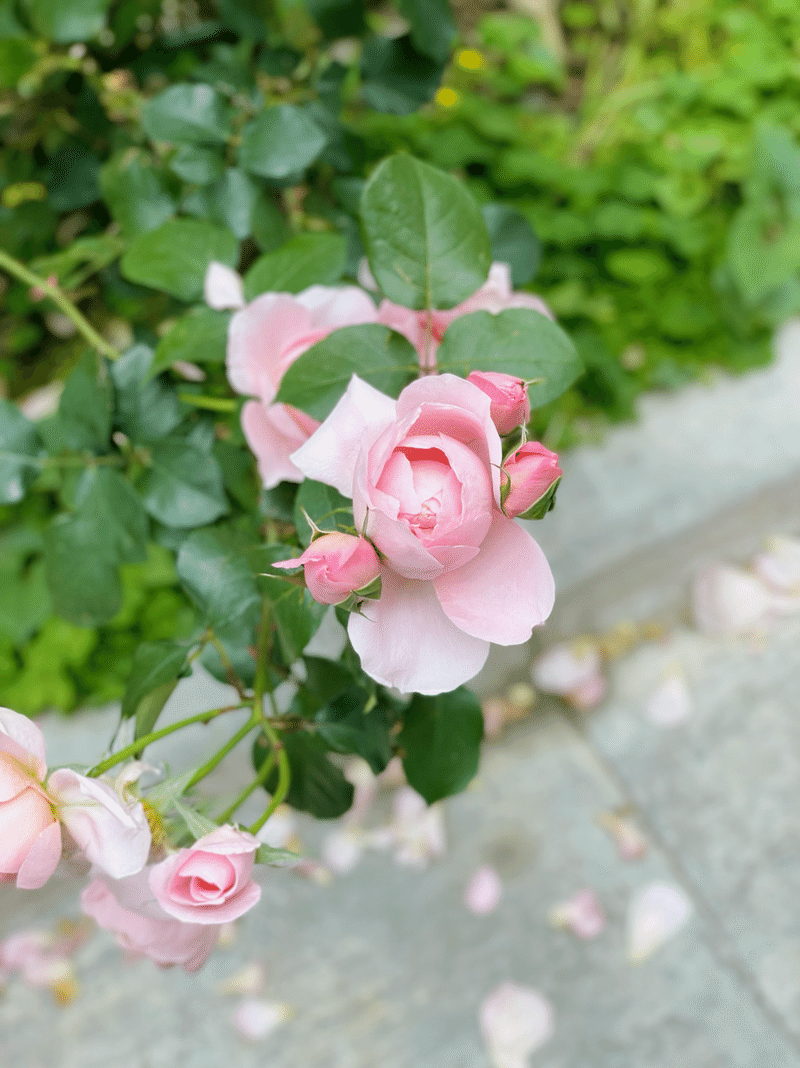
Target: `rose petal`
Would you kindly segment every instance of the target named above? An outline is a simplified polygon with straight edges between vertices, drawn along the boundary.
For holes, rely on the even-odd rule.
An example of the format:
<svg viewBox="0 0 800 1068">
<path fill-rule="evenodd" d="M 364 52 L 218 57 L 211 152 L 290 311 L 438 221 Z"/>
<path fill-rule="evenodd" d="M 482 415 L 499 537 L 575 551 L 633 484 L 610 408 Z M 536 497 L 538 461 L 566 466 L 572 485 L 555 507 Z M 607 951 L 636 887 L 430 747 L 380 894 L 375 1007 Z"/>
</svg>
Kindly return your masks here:
<svg viewBox="0 0 800 1068">
<path fill-rule="evenodd" d="M 666 728 L 672 727 L 686 721 L 691 713 L 691 698 L 684 675 L 675 672 L 667 678 L 647 699 L 644 706 L 645 715 L 655 725 Z"/>
<path fill-rule="evenodd" d="M 259 1041 L 265 1038 L 289 1018 L 290 1013 L 289 1006 L 279 1003 L 263 1001 L 259 999 L 249 998 L 242 1001 L 232 1016 L 234 1026 L 240 1035 L 249 1041 Z"/>
<path fill-rule="evenodd" d="M 256 457 L 259 474 L 265 488 L 270 489 L 282 481 L 301 482 L 304 476 L 291 459 L 291 455 L 307 440 L 309 435 L 287 414 L 283 405 L 274 404 L 267 407 L 259 401 L 251 400 L 244 404 L 241 414 L 241 424 L 248 446 Z"/>
<path fill-rule="evenodd" d="M 37 837 L 18 871 L 16 884 L 18 889 L 38 889 L 44 885 L 56 869 L 62 854 L 62 842 L 60 824 L 56 821 L 42 831 Z"/>
<path fill-rule="evenodd" d="M 552 1038 L 554 1031 L 554 1013 L 551 1003 L 537 991 L 509 981 L 498 986 L 480 1003 L 479 1018 L 481 1031 L 493 1068 L 509 1068 L 526 1065 L 528 1056 L 542 1047 Z"/>
<path fill-rule="evenodd" d="M 265 981 L 265 971 L 263 963 L 254 961 L 240 969 L 217 986 L 217 992 L 222 995 L 255 995 L 263 988 Z"/>
<path fill-rule="evenodd" d="M 715 637 L 727 637 L 751 633 L 771 625 L 778 618 L 800 608 L 800 599 L 775 593 L 764 586 L 758 578 L 740 569 L 724 565 L 712 565 L 701 572 L 694 583 L 692 599 L 695 623 L 701 631 Z"/>
<path fill-rule="evenodd" d="M 636 895 L 630 906 L 628 918 L 628 955 L 631 963 L 640 963 L 646 959 L 679 931 L 687 922 L 693 911 L 691 902 L 680 888 L 666 884 L 654 883 L 647 886 Z"/>
<path fill-rule="evenodd" d="M 321 855 L 324 862 L 331 870 L 344 875 L 354 869 L 362 857 L 364 841 L 363 834 L 353 827 L 344 827 L 328 834 L 323 841 Z"/>
<path fill-rule="evenodd" d="M 554 908 L 550 914 L 550 921 L 554 926 L 566 928 L 579 938 L 589 940 L 598 936 L 606 926 L 606 918 L 594 889 L 587 888 L 576 893 L 573 897 Z"/>
<path fill-rule="evenodd" d="M 216 310 L 237 309 L 242 308 L 245 304 L 242 280 L 238 273 L 228 266 L 217 261 L 213 261 L 209 264 L 204 281 L 204 298 L 209 307 Z"/>
<path fill-rule="evenodd" d="M 553 576 L 544 554 L 532 537 L 512 520 L 496 511 L 491 527 L 474 560 L 442 575 L 434 581 L 436 593 L 445 615 L 461 630 L 473 637 L 503 645 L 521 644 L 529 639 L 533 629 L 548 617 L 554 604 L 555 590 Z"/>
<path fill-rule="evenodd" d="M 332 486 L 349 498 L 353 493 L 353 475 L 359 453 L 366 439 L 370 439 L 394 421 L 396 402 L 353 374 L 347 390 L 318 430 L 292 456 L 293 463 L 308 477 Z"/>
<path fill-rule="evenodd" d="M 757 575 L 774 590 L 787 594 L 800 595 L 800 539 L 783 536 L 776 536 L 770 539 L 767 550 L 756 557 L 754 561 L 754 569 Z"/>
<path fill-rule="evenodd" d="M 465 906 L 476 915 L 487 915 L 496 909 L 502 897 L 503 889 L 500 877 L 496 870 L 487 864 L 477 869 L 471 878 L 465 890 L 464 899 Z"/>
<path fill-rule="evenodd" d="M 0 707 L 0 750 L 8 751 L 23 763 L 40 782 L 44 780 L 47 769 L 45 740 L 40 728 L 29 718 L 5 707 Z M 14 743 L 17 748 L 7 747 L 2 744 L 6 738 Z M 23 751 L 24 756 L 20 757 L 19 749 Z"/>
<path fill-rule="evenodd" d="M 600 657 L 596 646 L 586 640 L 572 643 L 562 643 L 551 646 L 534 661 L 531 672 L 533 682 L 540 690 L 561 696 L 565 696 L 592 682 L 596 676 L 600 665 Z"/>
<path fill-rule="evenodd" d="M 405 693 L 436 694 L 449 691 L 473 678 L 483 667 L 489 652 L 489 642 L 470 636 L 453 624 L 444 613 L 431 583 L 400 578 L 388 569 L 383 569 L 380 600 L 364 602 L 361 615 L 352 612 L 347 630 L 353 647 L 361 659 L 362 668 L 372 678 L 384 685 L 395 687 Z"/>
</svg>

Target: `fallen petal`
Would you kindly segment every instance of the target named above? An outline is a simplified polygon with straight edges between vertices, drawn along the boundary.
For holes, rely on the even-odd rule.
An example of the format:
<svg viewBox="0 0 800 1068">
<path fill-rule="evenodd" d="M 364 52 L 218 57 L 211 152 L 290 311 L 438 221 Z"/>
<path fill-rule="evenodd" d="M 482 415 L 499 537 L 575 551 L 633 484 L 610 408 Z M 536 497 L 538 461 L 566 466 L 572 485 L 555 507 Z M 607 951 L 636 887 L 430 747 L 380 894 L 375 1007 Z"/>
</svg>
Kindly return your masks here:
<svg viewBox="0 0 800 1068">
<path fill-rule="evenodd" d="M 791 613 L 800 607 L 800 599 L 776 593 L 769 589 L 755 576 L 740 569 L 724 565 L 713 565 L 703 570 L 695 581 L 692 594 L 693 614 L 697 627 L 706 634 L 717 637 L 744 635 L 761 630 L 775 622 L 777 618 Z"/>
<path fill-rule="evenodd" d="M 769 540 L 767 550 L 756 557 L 753 562 L 754 569 L 759 578 L 776 591 L 789 594 L 800 595 L 800 539 L 783 536 L 774 536 Z"/>
<path fill-rule="evenodd" d="M 265 979 L 265 970 L 262 963 L 254 961 L 246 965 L 218 985 L 216 989 L 220 995 L 230 995 L 251 996 L 260 992 L 264 985 Z"/>
<path fill-rule="evenodd" d="M 591 887 L 577 892 L 573 897 L 554 908 L 550 914 L 550 922 L 555 926 L 567 929 L 580 939 L 589 940 L 598 936 L 606 926 L 606 918 L 595 891 Z"/>
<path fill-rule="evenodd" d="M 565 696 L 567 701 L 574 707 L 581 710 L 587 710 L 594 707 L 605 697 L 607 690 L 607 681 L 603 675 L 597 672 Z"/>
<path fill-rule="evenodd" d="M 339 874 L 345 874 L 353 870 L 361 858 L 363 851 L 363 835 L 356 827 L 343 827 L 326 835 L 322 847 L 322 859 L 329 869 Z"/>
<path fill-rule="evenodd" d="M 627 861 L 639 860 L 649 851 L 649 844 L 646 838 L 630 814 L 624 810 L 608 812 L 601 812 L 597 817 L 598 824 L 606 830 L 614 841 L 620 858 Z"/>
<path fill-rule="evenodd" d="M 659 727 L 667 728 L 675 726 L 686 721 L 691 713 L 691 698 L 685 678 L 681 673 L 676 672 L 668 677 L 647 699 L 644 706 L 645 713 L 650 722 Z"/>
<path fill-rule="evenodd" d="M 289 1006 L 281 1003 L 270 1002 L 249 998 L 242 1001 L 234 1013 L 232 1019 L 235 1028 L 240 1035 L 249 1041 L 260 1041 L 274 1031 L 290 1018 L 291 1012 Z"/>
<path fill-rule="evenodd" d="M 693 910 L 691 902 L 680 888 L 665 884 L 653 883 L 641 890 L 631 902 L 628 919 L 628 956 L 631 963 L 640 963 L 646 959 L 679 931 L 688 920 Z"/>
<path fill-rule="evenodd" d="M 550 647 L 534 661 L 531 672 L 534 684 L 542 691 L 562 696 L 567 696 L 596 679 L 600 665 L 599 651 L 593 643 L 583 640 L 572 643 L 562 643 Z"/>
<path fill-rule="evenodd" d="M 464 902 L 467 908 L 476 915 L 485 915 L 491 913 L 498 905 L 502 897 L 503 889 L 500 877 L 496 870 L 487 864 L 476 870 L 466 887 L 464 898 Z"/>
<path fill-rule="evenodd" d="M 493 1068 L 523 1068 L 527 1063 L 527 1057 L 548 1042 L 554 1033 L 554 1013 L 551 1003 L 537 991 L 509 981 L 498 986 L 482 1002 L 479 1012 L 480 1028 Z"/>
</svg>

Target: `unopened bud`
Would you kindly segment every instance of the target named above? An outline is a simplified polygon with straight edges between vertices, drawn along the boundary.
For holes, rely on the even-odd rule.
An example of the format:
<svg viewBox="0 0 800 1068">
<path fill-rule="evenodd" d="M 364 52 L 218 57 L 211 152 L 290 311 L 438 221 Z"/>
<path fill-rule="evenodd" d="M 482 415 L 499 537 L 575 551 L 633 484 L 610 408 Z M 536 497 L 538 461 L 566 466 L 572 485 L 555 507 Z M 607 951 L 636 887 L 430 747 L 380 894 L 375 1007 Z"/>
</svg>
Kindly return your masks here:
<svg viewBox="0 0 800 1068">
<path fill-rule="evenodd" d="M 505 435 L 521 425 L 527 424 L 531 413 L 526 384 L 522 379 L 502 373 L 472 371 L 467 380 L 475 385 L 490 398 L 491 404 L 490 413 L 499 435 Z"/>
<path fill-rule="evenodd" d="M 555 494 L 562 472 L 558 464 L 558 456 L 536 441 L 521 446 L 510 455 L 503 464 L 501 480 L 501 495 L 503 508 L 507 516 L 528 519 L 540 519 L 553 507 Z"/>
<path fill-rule="evenodd" d="M 273 564 L 279 568 L 295 568 L 303 565 L 307 588 L 315 600 L 323 604 L 340 604 L 354 594 L 362 596 L 374 596 L 377 591 L 380 577 L 380 561 L 374 548 L 365 538 L 338 532 L 324 534 L 313 541 L 300 557 Z"/>
</svg>

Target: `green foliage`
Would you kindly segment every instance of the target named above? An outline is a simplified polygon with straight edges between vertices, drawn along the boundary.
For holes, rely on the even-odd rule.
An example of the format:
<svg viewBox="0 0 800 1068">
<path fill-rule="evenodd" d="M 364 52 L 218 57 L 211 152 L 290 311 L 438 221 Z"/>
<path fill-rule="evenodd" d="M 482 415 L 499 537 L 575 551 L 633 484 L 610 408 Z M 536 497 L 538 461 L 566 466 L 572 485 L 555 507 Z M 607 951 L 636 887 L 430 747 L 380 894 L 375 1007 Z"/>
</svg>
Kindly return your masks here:
<svg viewBox="0 0 800 1068">
<path fill-rule="evenodd" d="M 404 726 L 397 740 L 403 751 L 403 767 L 409 783 L 430 804 L 452 794 L 464 790 L 477 772 L 483 728 L 483 718 L 478 700 L 471 692 L 462 687 L 450 693 L 434 697 L 414 696 L 404 715 Z"/>
</svg>

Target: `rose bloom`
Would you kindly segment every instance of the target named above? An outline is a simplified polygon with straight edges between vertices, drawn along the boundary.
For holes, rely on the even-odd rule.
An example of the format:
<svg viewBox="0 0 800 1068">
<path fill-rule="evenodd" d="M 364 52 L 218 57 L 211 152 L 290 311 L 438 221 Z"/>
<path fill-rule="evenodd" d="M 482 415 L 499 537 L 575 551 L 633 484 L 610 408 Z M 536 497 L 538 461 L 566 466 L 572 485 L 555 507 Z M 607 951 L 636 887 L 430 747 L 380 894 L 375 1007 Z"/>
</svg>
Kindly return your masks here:
<svg viewBox="0 0 800 1068">
<path fill-rule="evenodd" d="M 522 644 L 550 613 L 554 598 L 553 578 L 543 553 L 530 535 L 501 511 L 499 473 L 502 456 L 500 437 L 491 418 L 489 397 L 473 384 L 450 374 L 422 378 L 405 388 L 396 402 L 354 376 L 347 391 L 318 431 L 292 457 L 305 476 L 330 484 L 353 500 L 354 521 L 382 554 L 380 600 L 365 602 L 361 614 L 351 614 L 347 632 L 367 674 L 382 684 L 427 694 L 446 692 L 473 677 L 485 663 L 491 641 L 504 645 Z"/>
<path fill-rule="evenodd" d="M 30 719 L 3 707 L 0 711 L 0 881 L 8 882 L 15 878 L 18 889 L 35 889 L 44 885 L 57 866 L 62 852 L 62 823 L 83 854 L 91 861 L 116 877 L 132 874 L 143 867 L 149 854 L 151 835 L 141 804 L 133 798 L 123 798 L 108 784 L 98 779 L 90 779 L 69 769 L 58 769 L 47 779 L 46 751 L 43 733 Z"/>
<path fill-rule="evenodd" d="M 504 461 L 503 470 L 508 479 L 508 491 L 503 504 L 506 514 L 515 517 L 524 515 L 562 476 L 557 454 L 536 442 L 528 442 L 517 449 Z"/>
<path fill-rule="evenodd" d="M 491 266 L 487 280 L 475 293 L 460 304 L 450 309 L 418 310 L 409 309 L 384 299 L 378 307 L 378 321 L 404 335 L 417 350 L 422 368 L 435 371 L 437 349 L 449 325 L 460 316 L 479 311 L 488 311 L 494 315 L 511 308 L 530 308 L 553 319 L 552 313 L 542 299 L 532 294 L 513 291 L 511 284 L 510 268 L 504 263 L 495 263 Z"/>
<path fill-rule="evenodd" d="M 282 480 L 302 482 L 302 475 L 290 459 L 290 454 L 304 442 L 320 423 L 292 406 L 273 403 L 285 371 L 304 352 L 336 329 L 376 321 L 377 311 L 370 297 L 356 286 L 331 287 L 313 286 L 298 294 L 264 293 L 236 312 L 230 321 L 227 350 L 227 372 L 232 388 L 242 395 L 257 398 L 246 403 L 242 410 L 242 427 L 249 446 L 257 458 L 259 472 L 266 488 L 272 488 Z"/>
<path fill-rule="evenodd" d="M 202 967 L 218 940 L 219 928 L 205 924 L 183 922 L 170 916 L 163 911 L 155 899 L 149 884 L 150 869 L 145 869 L 133 876 L 118 880 L 101 877 L 93 879 L 83 890 L 81 896 L 82 910 L 102 928 L 116 935 L 117 944 L 131 955 L 148 957 L 161 967 L 169 967 L 178 964 L 190 972 Z"/>
<path fill-rule="evenodd" d="M 149 884 L 157 902 L 165 913 L 179 920 L 194 924 L 222 924 L 236 919 L 255 905 L 261 897 L 261 889 L 252 879 L 254 857 L 260 843 L 254 836 L 226 824 L 197 840 L 192 847 L 181 849 L 150 869 Z"/>
<path fill-rule="evenodd" d="M 363 589 L 375 581 L 380 575 L 380 561 L 374 549 L 366 539 L 339 532 L 324 534 L 312 542 L 300 557 L 276 563 L 272 566 L 280 568 L 292 568 L 303 566 L 307 588 L 316 601 L 323 604 L 339 604 L 346 600 L 355 592 Z"/>
</svg>

